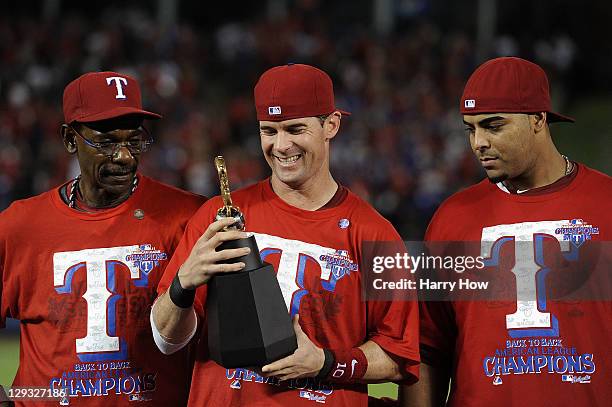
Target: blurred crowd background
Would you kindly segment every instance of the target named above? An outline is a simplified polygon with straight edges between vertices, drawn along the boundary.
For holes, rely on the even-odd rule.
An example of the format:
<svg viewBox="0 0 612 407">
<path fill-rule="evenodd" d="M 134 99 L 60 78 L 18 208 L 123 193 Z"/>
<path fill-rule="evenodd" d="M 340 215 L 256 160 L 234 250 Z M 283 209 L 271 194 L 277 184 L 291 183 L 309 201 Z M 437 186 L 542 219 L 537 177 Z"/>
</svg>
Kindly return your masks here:
<svg viewBox="0 0 612 407">
<path fill-rule="evenodd" d="M 611 174 L 610 124 L 612 55 L 607 41 L 611 7 L 607 2 L 533 1 L 351 0 L 272 0 L 223 3 L 170 0 L 146 1 L 105 1 L 99 8 L 76 1 L 42 0 L 23 2 L 3 2 L 0 18 L 0 211 L 16 200 L 39 194 L 77 175 L 78 165 L 64 150 L 58 131 L 63 120 L 61 104 L 63 87 L 85 71 L 113 70 L 135 76 L 141 81 L 146 108 L 164 115 L 164 120 L 149 124 L 156 141 L 141 163 L 142 172 L 163 181 L 211 197 L 219 192 L 212 158 L 219 153 L 225 156 L 233 189 L 267 177 L 269 170 L 261 155 L 252 91 L 259 74 L 269 67 L 289 62 L 314 64 L 329 73 L 334 81 L 338 106 L 354 113 L 342 121 L 340 134 L 332 143 L 332 172 L 340 182 L 373 204 L 385 216 L 392 221 L 405 239 L 419 240 L 439 203 L 455 191 L 484 177 L 471 153 L 458 111 L 458 102 L 467 76 L 486 58 L 505 55 L 523 56 L 542 65 L 550 76 L 555 109 L 578 118 L 576 125 L 560 124 L 551 126 L 562 153 Z"/>
</svg>

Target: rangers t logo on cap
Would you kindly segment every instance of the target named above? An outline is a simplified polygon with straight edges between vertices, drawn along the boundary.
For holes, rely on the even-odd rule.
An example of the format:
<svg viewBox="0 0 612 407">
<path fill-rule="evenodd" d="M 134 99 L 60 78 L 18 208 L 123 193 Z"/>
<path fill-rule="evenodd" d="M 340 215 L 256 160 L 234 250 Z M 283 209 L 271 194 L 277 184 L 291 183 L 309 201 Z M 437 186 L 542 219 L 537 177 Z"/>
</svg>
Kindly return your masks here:
<svg viewBox="0 0 612 407">
<path fill-rule="evenodd" d="M 69 83 L 64 90 L 63 101 L 64 123 L 71 123 L 76 121 L 85 123 L 111 119 L 128 115 L 138 115 L 148 119 L 160 119 L 161 115 L 143 109 L 142 104 L 140 87 L 137 81 L 132 77 L 109 71 L 103 72 L 91 72 L 83 75 Z"/>
<path fill-rule="evenodd" d="M 116 87 L 117 93 L 115 97 L 117 99 L 126 99 L 127 97 L 123 92 L 123 86 L 127 86 L 127 82 L 126 78 L 121 77 L 117 76 L 113 76 L 111 77 L 107 77 L 106 79 L 107 85 L 111 86 L 109 85 L 114 81 Z"/>
</svg>

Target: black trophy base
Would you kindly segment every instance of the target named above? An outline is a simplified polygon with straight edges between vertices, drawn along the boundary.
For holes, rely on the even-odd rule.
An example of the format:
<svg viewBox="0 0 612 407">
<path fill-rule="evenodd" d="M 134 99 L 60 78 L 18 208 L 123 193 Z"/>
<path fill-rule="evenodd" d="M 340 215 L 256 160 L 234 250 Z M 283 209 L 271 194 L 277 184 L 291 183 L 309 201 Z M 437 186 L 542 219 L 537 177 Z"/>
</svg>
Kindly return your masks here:
<svg viewBox="0 0 612 407">
<path fill-rule="evenodd" d="M 251 247 L 250 259 L 239 259 L 247 264 L 246 270 L 234 273 L 217 275 L 208 282 L 207 307 L 208 337 L 208 347 L 210 358 L 225 368 L 252 367 L 260 367 L 292 354 L 297 348 L 297 342 L 291 321 L 272 265 L 261 262 L 254 236 L 248 238 L 224 243 L 219 249 L 247 246 Z M 225 243 L 230 243 L 232 247 L 227 247 Z"/>
</svg>

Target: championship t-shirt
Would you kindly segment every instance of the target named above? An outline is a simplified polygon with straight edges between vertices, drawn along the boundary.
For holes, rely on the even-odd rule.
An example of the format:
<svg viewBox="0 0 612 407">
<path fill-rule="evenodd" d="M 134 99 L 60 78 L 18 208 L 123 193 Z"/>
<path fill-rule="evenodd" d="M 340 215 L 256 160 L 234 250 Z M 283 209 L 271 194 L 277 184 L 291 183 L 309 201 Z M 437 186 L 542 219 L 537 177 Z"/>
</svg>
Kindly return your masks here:
<svg viewBox="0 0 612 407">
<path fill-rule="evenodd" d="M 4 326 L 6 317 L 21 320 L 20 364 L 13 386 L 47 388 L 67 396 L 53 403 L 59 405 L 125 406 L 132 405 L 180 406 L 186 403 L 193 359 L 189 348 L 170 356 L 164 356 L 154 344 L 149 321 L 150 308 L 156 296 L 156 287 L 190 217 L 204 201 L 202 197 L 162 184 L 139 174 L 140 184 L 131 197 L 117 207 L 88 213 L 69 208 L 62 200 L 58 188 L 32 198 L 15 202 L 0 215 L 0 326 Z M 26 405 L 36 404 L 36 399 L 30 399 Z M 40 403 L 49 406 L 51 402 Z"/>
<path fill-rule="evenodd" d="M 246 218 L 246 231 L 254 233 L 262 259 L 274 266 L 287 310 L 292 315 L 299 314 L 301 328 L 318 347 L 334 349 L 350 349 L 371 340 L 399 361 L 410 381 L 415 381 L 417 372 L 414 368 L 419 360 L 418 347 L 418 308 L 414 301 L 364 301 L 361 292 L 362 274 L 371 271 L 360 269 L 363 242 L 402 242 L 392 225 L 350 190 L 343 201 L 336 206 L 315 211 L 302 210 L 287 204 L 274 193 L 268 179 L 231 194 L 233 203 L 240 208 Z M 311 406 L 323 403 L 328 406 L 367 406 L 367 384 L 343 385 L 324 383 L 313 378 L 289 380 L 281 383 L 276 378 L 265 378 L 248 369 L 225 369 L 209 359 L 207 347 L 206 316 L 206 285 L 197 289 L 195 307 L 204 328 L 200 336 L 189 401 L 190 406 Z M 186 259 L 195 243 L 214 219 L 218 209 L 224 204 L 218 196 L 210 200 L 192 218 L 158 288 L 160 294 L 166 290 L 179 267 Z"/>
<path fill-rule="evenodd" d="M 451 369 L 450 406 L 604 406 L 612 400 L 611 379 L 612 360 L 609 348 L 612 338 L 610 287 L 595 287 L 592 298 L 587 295 L 571 300 L 549 298 L 552 292 L 570 281 L 583 281 L 588 284 L 594 265 L 611 264 L 612 217 L 608 208 L 612 198 L 612 178 L 579 164 L 576 177 L 566 186 L 532 196 L 509 194 L 487 180 L 454 195 L 441 205 L 428 227 L 426 240 L 438 242 L 476 242 L 487 266 L 486 271 L 507 282 L 515 297 L 481 301 L 421 302 L 421 354 L 423 362 Z M 565 294 L 570 294 L 579 286 L 572 286 Z M 469 280 L 469 272 L 461 278 Z"/>
</svg>

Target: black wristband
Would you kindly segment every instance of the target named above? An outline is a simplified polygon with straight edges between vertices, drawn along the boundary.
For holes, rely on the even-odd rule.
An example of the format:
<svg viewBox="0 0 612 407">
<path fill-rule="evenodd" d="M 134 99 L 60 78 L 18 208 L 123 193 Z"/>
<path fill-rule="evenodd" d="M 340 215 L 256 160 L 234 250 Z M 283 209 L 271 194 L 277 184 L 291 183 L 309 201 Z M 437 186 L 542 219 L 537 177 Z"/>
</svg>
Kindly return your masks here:
<svg viewBox="0 0 612 407">
<path fill-rule="evenodd" d="M 175 276 L 169 289 L 169 296 L 172 302 L 177 306 L 181 308 L 188 308 L 192 306 L 194 302 L 196 290 L 194 289 L 186 289 L 182 287 L 179 280 L 178 274 Z"/>
<path fill-rule="evenodd" d="M 323 351 L 324 351 L 324 355 L 325 357 L 323 366 L 315 378 L 322 380 L 326 378 L 327 378 L 333 367 L 335 360 L 334 355 L 331 350 L 324 348 Z"/>
</svg>

